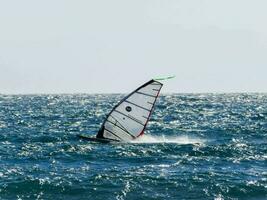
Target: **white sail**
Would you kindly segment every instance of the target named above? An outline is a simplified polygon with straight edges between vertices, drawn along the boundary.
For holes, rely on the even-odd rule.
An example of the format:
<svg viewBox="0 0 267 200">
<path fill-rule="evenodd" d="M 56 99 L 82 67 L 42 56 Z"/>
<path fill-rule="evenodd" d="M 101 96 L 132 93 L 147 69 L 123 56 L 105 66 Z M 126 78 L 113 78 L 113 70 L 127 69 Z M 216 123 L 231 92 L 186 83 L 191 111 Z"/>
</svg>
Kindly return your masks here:
<svg viewBox="0 0 267 200">
<path fill-rule="evenodd" d="M 117 141 L 129 141 L 134 139 L 143 134 L 150 117 L 157 98 L 161 89 L 163 84 L 155 80 L 151 80 L 138 88 L 123 99 L 120 103 L 116 105 L 108 115 L 103 124 L 97 135 L 97 138 L 104 138 Z"/>
</svg>

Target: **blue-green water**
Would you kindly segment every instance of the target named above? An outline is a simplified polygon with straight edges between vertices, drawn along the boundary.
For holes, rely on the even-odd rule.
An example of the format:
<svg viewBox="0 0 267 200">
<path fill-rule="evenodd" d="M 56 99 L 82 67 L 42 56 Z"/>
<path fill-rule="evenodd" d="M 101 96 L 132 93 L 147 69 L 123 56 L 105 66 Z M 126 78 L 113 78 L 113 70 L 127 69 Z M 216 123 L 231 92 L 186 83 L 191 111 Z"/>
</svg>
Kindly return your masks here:
<svg viewBox="0 0 267 200">
<path fill-rule="evenodd" d="M 95 135 L 105 116 L 116 102 L 124 95 L 0 95 L 0 199 L 137 199 L 267 199 L 267 94 L 197 94 L 177 94 L 175 95 L 162 95 L 159 100 L 146 133 L 147 136 L 134 143 L 128 144 L 105 144 L 91 143 L 79 140 L 75 135 L 82 134 Z"/>
</svg>

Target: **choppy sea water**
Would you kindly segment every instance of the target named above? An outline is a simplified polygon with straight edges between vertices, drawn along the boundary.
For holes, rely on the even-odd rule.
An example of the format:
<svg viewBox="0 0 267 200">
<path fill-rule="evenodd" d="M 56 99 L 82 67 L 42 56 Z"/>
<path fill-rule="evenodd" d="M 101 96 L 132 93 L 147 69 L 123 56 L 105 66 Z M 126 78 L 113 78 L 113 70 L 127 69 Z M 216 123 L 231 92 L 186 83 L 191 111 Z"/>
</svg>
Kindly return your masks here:
<svg viewBox="0 0 267 200">
<path fill-rule="evenodd" d="M 162 95 L 159 99 L 144 137 L 130 144 L 100 144 L 79 140 L 75 135 L 82 134 L 95 135 L 99 128 L 105 116 L 110 110 L 124 95 L 0 95 L 0 199 L 119 199 L 217 199 L 267 199 L 267 94 L 184 94 Z"/>
</svg>

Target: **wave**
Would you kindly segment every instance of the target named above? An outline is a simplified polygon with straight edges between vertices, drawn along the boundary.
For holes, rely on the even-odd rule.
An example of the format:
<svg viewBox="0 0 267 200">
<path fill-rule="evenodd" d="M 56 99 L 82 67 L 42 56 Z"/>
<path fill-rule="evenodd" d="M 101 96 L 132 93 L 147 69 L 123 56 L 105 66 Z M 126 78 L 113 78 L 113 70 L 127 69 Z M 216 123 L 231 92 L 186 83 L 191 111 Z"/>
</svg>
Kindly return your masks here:
<svg viewBox="0 0 267 200">
<path fill-rule="evenodd" d="M 168 143 L 185 144 L 204 144 L 205 142 L 205 140 L 203 139 L 192 137 L 186 135 L 180 136 L 168 136 L 162 135 L 160 136 L 144 135 L 137 139 L 132 141 L 132 143 Z"/>
</svg>

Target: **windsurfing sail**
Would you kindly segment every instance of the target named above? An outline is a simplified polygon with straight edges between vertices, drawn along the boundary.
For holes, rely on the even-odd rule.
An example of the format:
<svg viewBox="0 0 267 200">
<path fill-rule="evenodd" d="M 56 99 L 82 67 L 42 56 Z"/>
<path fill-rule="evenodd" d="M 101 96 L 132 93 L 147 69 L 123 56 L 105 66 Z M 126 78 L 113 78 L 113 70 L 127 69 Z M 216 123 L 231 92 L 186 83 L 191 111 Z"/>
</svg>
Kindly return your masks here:
<svg viewBox="0 0 267 200">
<path fill-rule="evenodd" d="M 142 135 L 147 125 L 159 94 L 163 84 L 157 81 L 152 79 L 135 90 L 120 101 L 111 111 L 107 116 L 102 125 L 96 137 L 98 138 L 107 139 L 120 142 L 123 141 L 130 141 Z"/>
</svg>

